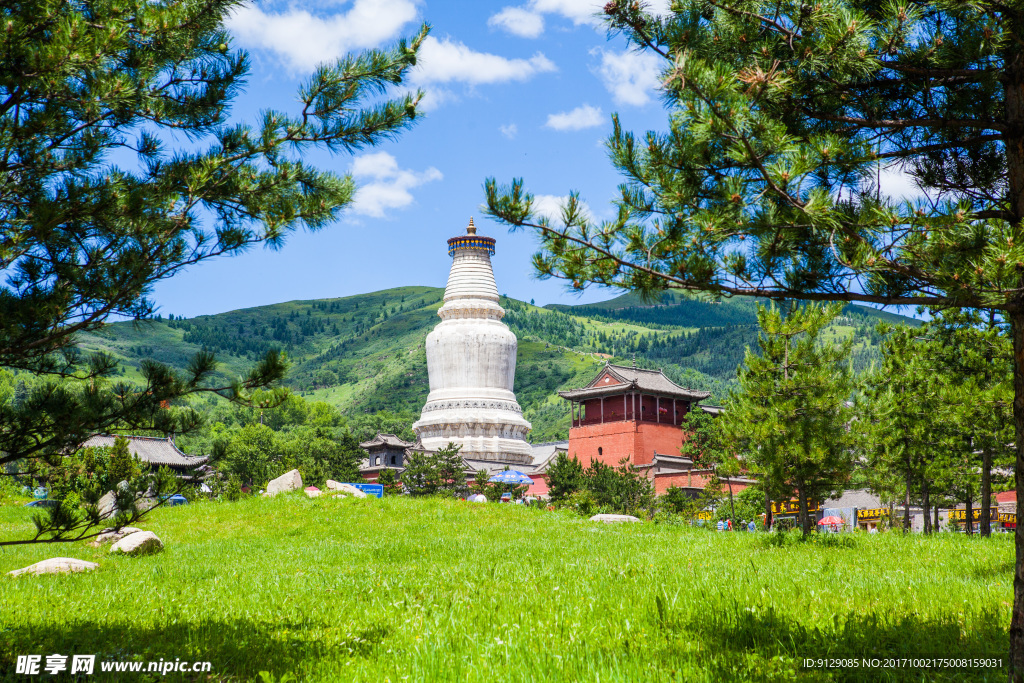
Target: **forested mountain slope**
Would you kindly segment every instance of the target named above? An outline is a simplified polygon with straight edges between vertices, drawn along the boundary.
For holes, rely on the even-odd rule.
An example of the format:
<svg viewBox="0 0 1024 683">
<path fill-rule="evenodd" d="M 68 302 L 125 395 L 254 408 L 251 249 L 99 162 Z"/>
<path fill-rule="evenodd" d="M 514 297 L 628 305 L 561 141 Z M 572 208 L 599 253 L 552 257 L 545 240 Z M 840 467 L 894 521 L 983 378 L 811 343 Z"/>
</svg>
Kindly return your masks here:
<svg viewBox="0 0 1024 683">
<path fill-rule="evenodd" d="M 419 412 L 429 390 L 423 340 L 437 322 L 443 288 L 407 287 L 336 299 L 295 301 L 187 319 L 174 318 L 110 324 L 98 333 L 81 336 L 81 350 L 104 350 L 123 360 L 128 376 L 136 373 L 140 362 L 149 357 L 181 368 L 190 356 L 203 347 L 216 352 L 224 378 L 236 375 L 270 348 L 283 348 L 292 364 L 286 384 L 295 391 L 333 404 L 350 414 L 387 410 Z M 746 346 L 756 345 L 756 303 L 748 301 L 725 301 L 721 305 L 669 296 L 652 306 L 628 295 L 595 305 L 539 307 L 503 297 L 507 323 L 520 339 L 515 391 L 527 418 L 534 424 L 533 441 L 565 438 L 569 425 L 567 406 L 556 396 L 559 389 L 578 387 L 593 377 L 602 363 L 610 359 L 664 369 L 669 376 L 683 385 L 713 392 L 711 401 L 720 400 L 733 380 Z M 830 333 L 837 336 L 855 336 L 857 368 L 865 367 L 877 354 L 876 321 L 897 316 L 859 307 L 849 307 Z"/>
</svg>

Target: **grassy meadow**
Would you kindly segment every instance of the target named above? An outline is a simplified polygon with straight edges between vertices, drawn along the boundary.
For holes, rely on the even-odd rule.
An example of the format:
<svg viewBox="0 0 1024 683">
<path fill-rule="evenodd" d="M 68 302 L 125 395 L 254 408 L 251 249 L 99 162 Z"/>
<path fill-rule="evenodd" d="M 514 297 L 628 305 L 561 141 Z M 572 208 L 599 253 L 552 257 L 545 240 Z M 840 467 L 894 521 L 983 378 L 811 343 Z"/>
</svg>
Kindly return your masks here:
<svg viewBox="0 0 1024 683">
<path fill-rule="evenodd" d="M 157 532 L 167 546 L 162 554 L 139 558 L 113 557 L 84 543 L 0 548 L 0 573 L 50 557 L 67 556 L 99 562 L 100 570 L 86 574 L 0 579 L 0 681 L 29 680 L 13 671 L 16 654 L 98 654 L 98 658 L 211 660 L 213 674 L 188 680 L 411 681 L 834 681 L 1005 680 L 1005 670 L 812 670 L 801 667 L 804 657 L 1003 657 L 1010 614 L 1013 549 L 1011 537 L 855 535 L 846 546 L 814 542 L 771 543 L 764 534 L 724 534 L 669 524 L 602 525 L 572 516 L 514 506 L 400 498 L 362 500 L 287 495 L 230 503 L 202 503 L 156 511 L 141 527 Z M 22 537 L 30 531 L 30 510 L 16 503 L 0 507 L 0 540 Z M 129 680 L 176 679 L 142 674 Z"/>
</svg>

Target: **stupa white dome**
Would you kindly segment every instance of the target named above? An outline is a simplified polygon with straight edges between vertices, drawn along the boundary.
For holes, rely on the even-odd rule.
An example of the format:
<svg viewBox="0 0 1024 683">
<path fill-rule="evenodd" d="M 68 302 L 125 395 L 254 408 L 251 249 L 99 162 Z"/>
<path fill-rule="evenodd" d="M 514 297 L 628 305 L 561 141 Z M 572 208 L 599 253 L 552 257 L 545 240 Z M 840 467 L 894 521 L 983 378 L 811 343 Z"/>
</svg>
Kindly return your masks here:
<svg viewBox="0 0 1024 683">
<path fill-rule="evenodd" d="M 505 312 L 501 306 L 491 264 L 495 239 L 477 235 L 471 218 L 466 234 L 449 239 L 449 253 L 453 258 L 442 307 L 438 313 L 442 321 L 426 336 L 426 352 L 430 391 L 420 418 L 412 427 L 426 450 L 439 450 L 451 442 L 461 446 L 460 454 L 464 459 L 519 464 L 532 463 L 532 450 L 525 438 L 532 426 L 525 419 L 513 392 L 518 339 L 501 320 Z"/>
</svg>

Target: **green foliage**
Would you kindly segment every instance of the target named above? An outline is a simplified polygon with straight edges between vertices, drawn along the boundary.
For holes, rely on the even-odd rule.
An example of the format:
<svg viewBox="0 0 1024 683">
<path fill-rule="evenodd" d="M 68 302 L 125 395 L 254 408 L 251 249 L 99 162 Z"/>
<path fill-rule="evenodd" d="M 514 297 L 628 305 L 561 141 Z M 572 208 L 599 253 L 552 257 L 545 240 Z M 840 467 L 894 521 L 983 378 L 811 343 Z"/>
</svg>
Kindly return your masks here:
<svg viewBox="0 0 1024 683">
<path fill-rule="evenodd" d="M 583 466 L 575 456 L 570 458 L 566 453 L 559 453 L 554 462 L 551 463 L 547 471 L 549 495 L 553 503 L 559 503 L 586 486 L 586 482 Z"/>
<path fill-rule="evenodd" d="M 482 495 L 486 495 L 490 488 L 489 478 L 487 470 L 481 469 L 475 472 L 473 483 L 470 486 L 470 490 L 473 494 Z"/>
<path fill-rule="evenodd" d="M 402 483 L 398 480 L 395 469 L 385 468 L 379 474 L 376 483 L 381 485 L 385 496 L 392 496 L 402 494 Z"/>
<path fill-rule="evenodd" d="M 573 509 L 588 517 L 596 511 L 629 514 L 646 517 L 653 513 L 655 497 L 653 485 L 646 475 L 624 458 L 617 467 L 612 467 L 600 461 L 594 460 L 584 469 L 577 459 L 560 454 L 549 470 L 549 487 L 553 503 Z"/>
<path fill-rule="evenodd" d="M 697 499 L 690 496 L 686 490 L 675 486 L 670 486 L 658 499 L 658 505 L 660 509 L 667 511 L 673 514 L 688 518 L 694 517 L 702 508 Z"/>
<path fill-rule="evenodd" d="M 450 442 L 446 447 L 434 452 L 414 451 L 405 457 L 405 469 L 402 475 L 402 481 L 407 491 L 414 496 L 426 496 L 440 494 L 449 497 L 457 497 L 466 493 L 465 463 L 458 453 L 461 447 Z"/>
<path fill-rule="evenodd" d="M 124 436 L 117 436 L 110 450 L 107 471 L 111 482 L 130 481 L 138 477 L 141 472 L 140 462 L 129 451 L 129 442 Z"/>
<path fill-rule="evenodd" d="M 228 446 L 226 464 L 228 471 L 239 478 L 242 482 L 250 486 L 263 487 L 271 477 L 272 460 L 279 454 L 276 443 L 275 433 L 268 425 L 253 424 L 243 427 L 234 434 Z"/>
<path fill-rule="evenodd" d="M 686 413 L 681 423 L 685 439 L 679 453 L 691 460 L 696 468 L 729 468 L 736 460 L 726 446 L 721 424 L 713 415 L 697 407 Z"/>
<path fill-rule="evenodd" d="M 355 195 L 353 178 L 317 168 L 309 162 L 311 151 L 352 152 L 393 138 L 413 124 L 422 93 L 395 94 L 414 63 L 429 28 L 390 47 L 345 56 L 317 69 L 299 90 L 297 108 L 289 113 L 267 108 L 253 124 L 229 122 L 228 116 L 247 76 L 248 56 L 234 49 L 225 23 L 239 5 L 235 0 L 190 2 L 54 3 L 30 0 L 0 10 L 0 175 L 4 189 L 0 199 L 0 267 L 7 276 L 0 300 L 0 367 L 16 369 L 42 379 L 0 403 L 0 463 L 58 458 L 78 448 L 91 434 L 116 429 L 184 433 L 199 427 L 199 415 L 183 398 L 214 393 L 240 403 L 251 403 L 250 391 L 279 383 L 287 368 L 278 346 L 260 350 L 249 369 L 217 382 L 215 356 L 204 346 L 176 369 L 150 358 L 138 360 L 136 381 L 125 381 L 116 358 L 103 352 L 82 353 L 77 345 L 83 333 L 100 331 L 108 318 L 148 319 L 156 312 L 149 295 L 158 282 L 209 259 L 237 254 L 261 243 L 276 248 L 299 227 L 315 231 L 333 223 Z M 54 533 L 66 538 L 78 520 L 53 517 Z"/>
<path fill-rule="evenodd" d="M 866 483 L 885 500 L 917 503 L 927 512 L 936 507 L 952 507 L 961 502 L 989 509 L 994 482 L 999 485 L 998 469 L 1013 464 L 1011 363 L 1012 355 L 1005 328 L 972 312 L 943 311 L 917 330 L 881 325 L 883 360 L 877 371 L 865 377 L 865 397 L 859 404 L 861 423 L 865 426 L 861 449 L 868 463 Z M 985 530 L 985 513 L 980 527 Z"/>
<path fill-rule="evenodd" d="M 731 396 L 722 419 L 730 443 L 763 473 L 773 498 L 788 500 L 795 492 L 800 502 L 800 520 L 805 533 L 810 533 L 813 521 L 807 513 L 809 502 L 823 500 L 842 491 L 853 469 L 852 442 L 848 428 L 853 414 L 847 403 L 853 388 L 853 378 L 847 362 L 850 342 L 837 345 L 821 339 L 822 330 L 841 308 L 835 304 L 823 307 L 814 305 L 792 309 L 786 317 L 775 307 L 758 309 L 761 331 L 759 338 L 760 356 L 748 351 L 745 366 L 738 375 L 741 391 Z"/>
</svg>

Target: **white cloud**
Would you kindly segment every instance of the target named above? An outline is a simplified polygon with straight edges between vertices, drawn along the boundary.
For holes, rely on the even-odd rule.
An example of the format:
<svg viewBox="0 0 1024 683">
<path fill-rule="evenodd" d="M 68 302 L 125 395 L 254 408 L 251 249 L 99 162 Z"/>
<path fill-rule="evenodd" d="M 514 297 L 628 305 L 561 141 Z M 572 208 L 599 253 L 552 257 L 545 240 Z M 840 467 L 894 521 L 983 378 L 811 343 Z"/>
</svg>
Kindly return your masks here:
<svg viewBox="0 0 1024 683">
<path fill-rule="evenodd" d="M 925 199 L 928 195 L 918 187 L 913 177 L 901 169 L 899 164 L 891 164 L 882 168 L 879 174 L 864 180 L 869 189 L 880 188 L 882 194 L 894 200 L 900 201 Z"/>
<path fill-rule="evenodd" d="M 601 63 L 597 70 L 598 75 L 609 92 L 617 103 L 638 106 L 642 106 L 651 101 L 651 95 L 660 85 L 660 71 L 663 65 L 662 58 L 655 54 L 628 50 L 620 53 L 598 50 L 601 55 Z"/>
<path fill-rule="evenodd" d="M 562 210 L 568 199 L 568 196 L 545 195 L 535 195 L 533 201 L 532 206 L 535 217 L 544 217 L 555 223 L 560 223 L 562 219 Z M 593 221 L 595 217 L 587 202 L 579 201 L 579 207 L 582 214 L 588 221 Z"/>
<path fill-rule="evenodd" d="M 578 130 L 599 126 L 603 123 L 602 109 L 585 104 L 567 112 L 549 115 L 545 126 L 559 131 Z"/>
<path fill-rule="evenodd" d="M 422 44 L 417 65 L 411 75 L 411 80 L 418 85 L 457 82 L 473 85 L 500 83 L 512 81 L 524 81 L 539 73 L 557 70 L 556 65 L 539 52 L 529 59 L 511 59 L 488 53 L 474 51 L 464 44 L 450 39 L 439 40 L 429 35 Z"/>
<path fill-rule="evenodd" d="M 318 64 L 336 59 L 353 50 L 375 47 L 400 35 L 406 24 L 416 19 L 418 0 L 356 0 L 347 12 L 320 16 L 292 6 L 283 11 L 264 10 L 253 5 L 242 6 L 231 14 L 225 24 L 243 46 L 256 49 L 265 49 L 277 54 L 291 70 L 302 72 L 312 71 Z"/>
<path fill-rule="evenodd" d="M 533 0 L 528 4 L 531 10 L 540 13 L 557 14 L 565 18 L 572 20 L 575 25 L 585 24 L 596 26 L 600 24 L 599 14 L 602 10 L 605 2 L 601 0 Z"/>
<path fill-rule="evenodd" d="M 542 15 L 519 7 L 506 7 L 488 19 L 488 26 L 499 27 L 514 35 L 527 38 L 536 38 L 544 32 L 544 20 Z"/>
<path fill-rule="evenodd" d="M 607 0 L 531 0 L 526 5 L 519 7 L 505 7 L 487 21 L 489 25 L 501 27 L 510 33 L 523 37 L 534 38 L 542 34 L 544 27 L 544 14 L 556 15 L 569 20 L 575 25 L 587 25 L 597 29 L 601 29 L 603 8 Z M 670 12 L 669 8 L 671 0 L 651 0 L 648 10 L 659 16 L 667 16 Z"/>
<path fill-rule="evenodd" d="M 431 167 L 420 173 L 400 168 L 395 157 L 388 153 L 383 151 L 360 155 L 354 158 L 351 168 L 352 175 L 357 179 L 367 179 L 370 181 L 359 185 L 352 208 L 353 213 L 378 218 L 384 217 L 387 209 L 400 209 L 415 202 L 410 190 L 420 185 L 442 179 L 443 175 L 438 169 Z"/>
<path fill-rule="evenodd" d="M 502 135 L 511 140 L 515 138 L 517 134 L 518 130 L 516 123 L 512 123 L 507 125 L 502 125 L 498 128 Z"/>
</svg>

